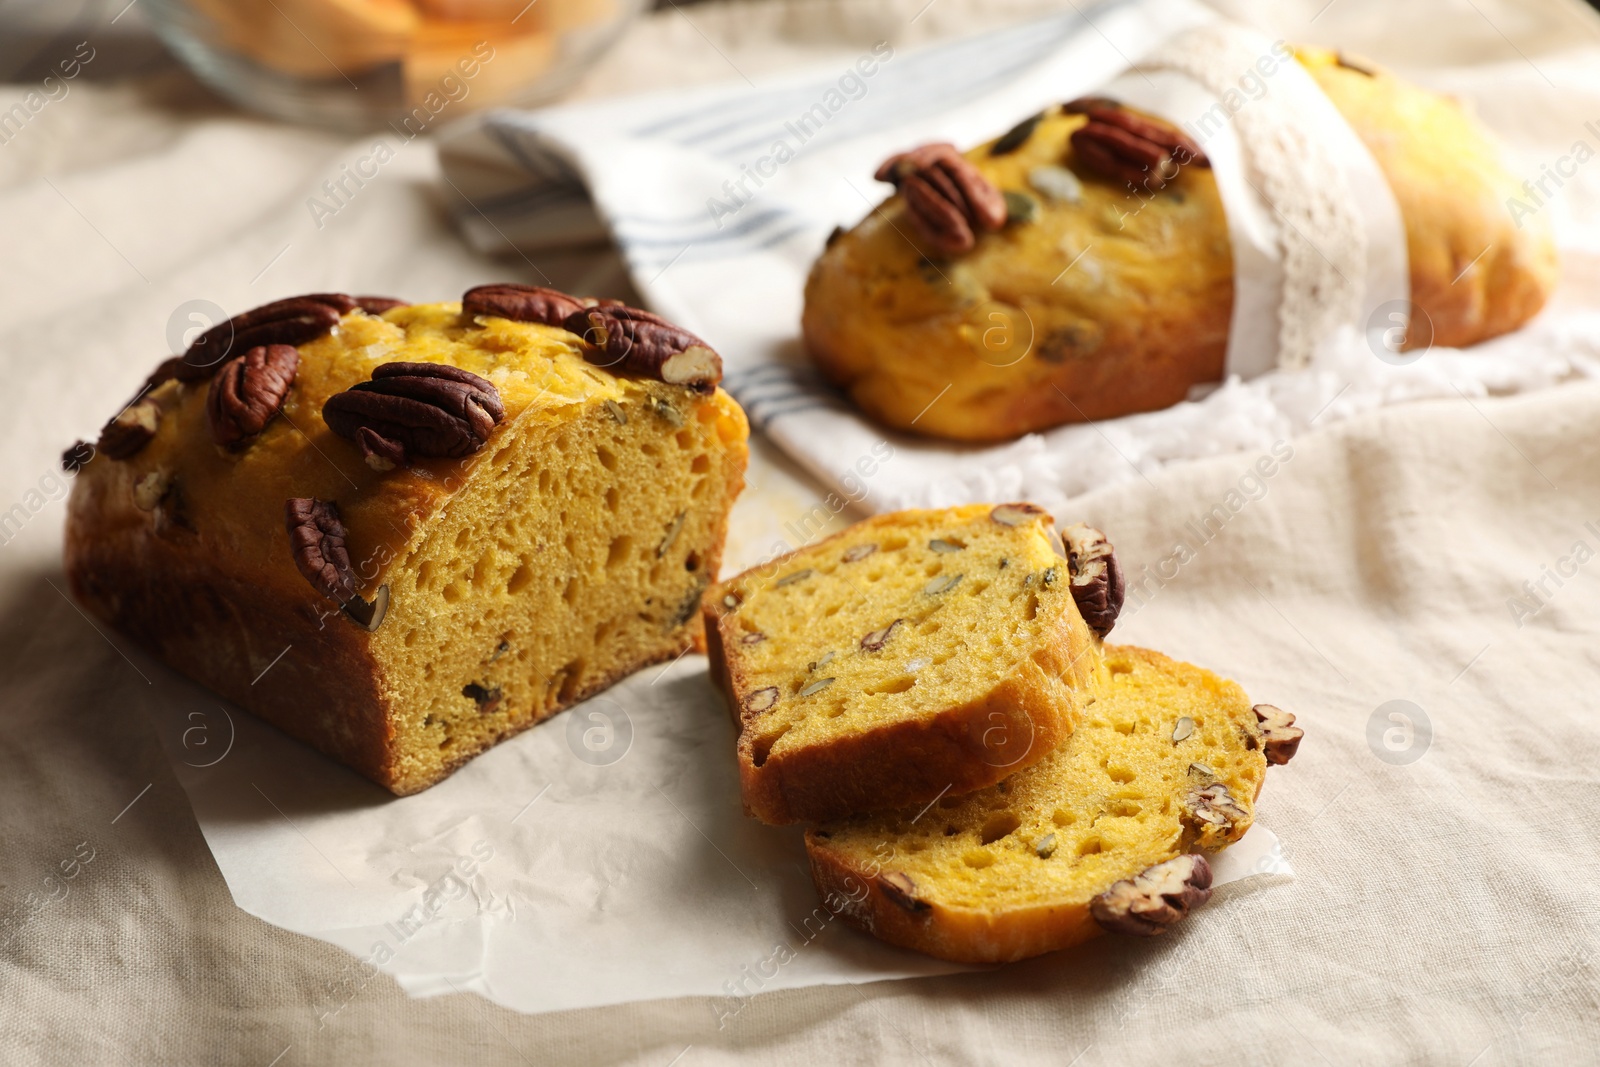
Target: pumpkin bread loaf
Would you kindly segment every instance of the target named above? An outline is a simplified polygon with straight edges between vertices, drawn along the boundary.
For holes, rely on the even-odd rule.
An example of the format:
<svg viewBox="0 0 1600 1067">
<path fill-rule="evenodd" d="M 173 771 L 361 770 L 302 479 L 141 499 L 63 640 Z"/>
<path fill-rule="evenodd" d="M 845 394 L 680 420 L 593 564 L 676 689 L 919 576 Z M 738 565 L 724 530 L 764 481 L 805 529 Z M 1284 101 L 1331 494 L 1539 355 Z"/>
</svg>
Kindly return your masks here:
<svg viewBox="0 0 1600 1067">
<path fill-rule="evenodd" d="M 1099 637 L 1081 614 L 1074 595 L 1092 600 L 1093 590 L 1074 585 L 1066 551 L 1049 515 L 1030 504 L 1007 504 L 885 514 L 714 586 L 704 605 L 712 675 L 724 692 L 739 728 L 737 747 L 743 803 L 750 814 L 772 824 L 840 818 L 857 812 L 919 805 L 989 786 L 1043 758 L 1069 735 L 1079 714 L 1079 692 L 1098 656 Z"/>
<path fill-rule="evenodd" d="M 808 275 L 801 326 L 806 347 L 823 375 L 843 388 L 866 415 L 894 429 L 958 441 L 1001 441 L 1057 426 L 1158 409 L 1185 399 L 1193 386 L 1223 379 L 1234 297 L 1234 261 L 1222 199 L 1205 155 L 1182 131 L 1153 116 L 1099 97 L 1050 108 L 995 140 L 962 153 L 951 145 L 928 145 L 891 157 L 877 174 L 898 191 L 847 232 L 836 232 Z M 1371 153 L 1394 194 L 1405 230 L 1412 300 L 1421 313 L 1406 343 L 1465 346 L 1514 330 L 1541 310 L 1559 272 L 1546 218 L 1514 219 L 1503 206 L 1524 194 L 1491 135 L 1460 103 L 1324 49 L 1303 47 L 1284 59 L 1302 65 Z"/>
<path fill-rule="evenodd" d="M 400 795 L 427 788 L 474 755 L 650 663 L 680 654 L 697 642 L 701 593 L 717 573 L 730 505 L 742 485 L 748 430 L 742 411 L 716 384 L 721 363 L 699 339 L 639 310 L 518 285 L 469 291 L 464 302 L 416 306 L 326 293 L 279 302 L 222 323 L 161 368 L 94 446 L 79 443 L 63 460 L 77 470 L 66 535 L 66 566 L 74 592 L 88 609 L 184 673 Z"/>
</svg>

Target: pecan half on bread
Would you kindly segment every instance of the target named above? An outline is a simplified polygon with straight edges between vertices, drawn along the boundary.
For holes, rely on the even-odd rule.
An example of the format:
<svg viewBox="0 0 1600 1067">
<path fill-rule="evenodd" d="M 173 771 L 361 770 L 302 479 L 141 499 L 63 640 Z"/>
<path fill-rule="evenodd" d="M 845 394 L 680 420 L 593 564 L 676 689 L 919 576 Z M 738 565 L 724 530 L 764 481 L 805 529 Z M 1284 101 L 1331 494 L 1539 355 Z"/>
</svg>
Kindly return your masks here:
<svg viewBox="0 0 1600 1067">
<path fill-rule="evenodd" d="M 352 619 L 368 630 L 376 630 L 383 620 L 388 604 L 388 585 L 380 587 L 377 596 L 370 602 L 358 595 L 356 577 L 351 565 L 347 543 L 348 536 L 336 502 L 309 498 L 290 498 L 285 501 L 285 522 L 293 558 L 298 570 L 319 593 L 337 602 Z"/>
<path fill-rule="evenodd" d="M 496 283 L 479 286 L 469 290 L 462 296 L 462 315 L 468 319 L 480 316 L 499 317 L 515 321 L 536 322 L 561 328 L 567 318 L 585 308 L 585 302 L 576 297 L 551 288 L 509 283 Z"/>
<path fill-rule="evenodd" d="M 1179 174 L 1181 167 L 1191 165 L 1209 168 L 1209 160 L 1195 142 L 1170 125 L 1141 115 L 1112 100 L 1104 98 L 1080 98 L 1062 106 L 1067 114 L 1083 114 L 1089 120 L 1069 136 L 1073 151 L 1088 168 L 1101 175 L 1158 191 Z"/>
<path fill-rule="evenodd" d="M 214 442 L 220 446 L 235 449 L 243 447 L 256 437 L 277 414 L 294 382 L 299 364 L 299 351 L 291 345 L 258 346 L 228 361 L 212 381 L 206 403 L 207 422 Z"/>
<path fill-rule="evenodd" d="M 1073 596 L 1086 623 L 1103 639 L 1113 629 L 1125 597 L 1124 578 L 1112 545 L 1104 533 L 1083 523 L 1074 523 L 1061 531 L 1068 557 Z"/>
<path fill-rule="evenodd" d="M 323 408 L 323 419 L 335 433 L 358 444 L 368 465 L 379 471 L 405 465 L 409 457 L 462 457 L 479 451 L 505 412 L 496 386 L 479 376 L 451 365 L 419 362 L 394 362 L 375 367 L 371 379 L 330 397 Z"/>
<path fill-rule="evenodd" d="M 945 255 L 960 254 L 974 249 L 978 233 L 997 231 L 1007 222 L 1007 207 L 1002 193 L 950 143 L 932 143 L 890 157 L 877 170 L 875 179 L 896 185 L 919 233 L 935 251 Z"/>
<path fill-rule="evenodd" d="M 353 297 L 342 293 L 315 293 L 275 301 L 242 313 L 215 325 L 197 337 L 178 362 L 169 369 L 171 376 L 190 382 L 209 379 L 229 357 L 239 355 L 259 346 L 276 345 L 299 345 L 314 340 L 333 329 L 344 315 L 358 309 L 374 315 L 406 304 L 394 298 L 374 296 Z"/>
<path fill-rule="evenodd" d="M 700 338 L 650 312 L 612 302 L 579 309 L 568 317 L 563 326 L 586 341 L 585 358 L 590 362 L 622 374 L 686 386 L 707 394 L 713 391 L 722 378 L 721 357 Z"/>
</svg>

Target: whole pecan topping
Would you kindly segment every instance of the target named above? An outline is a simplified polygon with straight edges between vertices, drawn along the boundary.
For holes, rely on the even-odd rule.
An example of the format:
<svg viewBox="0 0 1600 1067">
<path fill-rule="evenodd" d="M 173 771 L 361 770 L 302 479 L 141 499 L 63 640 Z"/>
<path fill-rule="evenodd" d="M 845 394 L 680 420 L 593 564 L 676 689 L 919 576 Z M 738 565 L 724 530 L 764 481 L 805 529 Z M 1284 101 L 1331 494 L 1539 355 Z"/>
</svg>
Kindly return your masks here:
<svg viewBox="0 0 1600 1067">
<path fill-rule="evenodd" d="M 1258 720 L 1264 741 L 1264 754 L 1269 764 L 1285 765 L 1296 753 L 1304 734 L 1302 729 L 1294 725 L 1295 716 L 1273 705 L 1267 704 L 1257 704 L 1252 708 Z"/>
<path fill-rule="evenodd" d="M 319 593 L 339 603 L 346 613 L 368 630 L 376 630 L 383 620 L 388 604 L 388 585 L 382 586 L 371 603 L 358 595 L 356 578 L 348 555 L 347 534 L 336 502 L 305 498 L 290 498 L 285 501 L 285 518 L 292 553 L 297 569 Z"/>
<path fill-rule="evenodd" d="M 511 283 L 498 283 L 475 287 L 464 294 L 462 300 L 462 313 L 464 317 L 489 316 L 561 327 L 570 316 L 584 309 L 585 303 L 576 297 L 555 289 Z"/>
<path fill-rule="evenodd" d="M 504 415 L 504 408 L 494 384 L 467 371 L 446 364 L 393 362 L 375 368 L 371 379 L 335 395 L 324 404 L 323 419 L 336 434 L 358 443 L 369 466 L 382 471 L 405 463 L 409 455 L 428 457 L 461 457 L 477 452 Z"/>
<path fill-rule="evenodd" d="M 1105 176 L 1157 190 L 1177 176 L 1181 167 L 1189 165 L 1210 167 L 1209 160 L 1196 143 L 1172 126 L 1140 115 L 1111 100 L 1103 98 L 1081 98 L 1064 105 L 1064 112 L 1088 116 L 1088 122 L 1070 134 L 1070 142 L 1076 155 L 1091 169 Z"/>
<path fill-rule="evenodd" d="M 1068 555 L 1068 565 L 1072 575 L 1071 586 L 1074 599 L 1086 623 L 1103 639 L 1113 628 L 1125 596 L 1124 577 L 1112 546 L 1103 533 L 1082 523 L 1075 523 L 1061 531 Z"/>
<path fill-rule="evenodd" d="M 588 361 L 620 373 L 685 386 L 707 393 L 713 391 L 723 375 L 720 356 L 698 337 L 648 311 L 618 304 L 602 304 L 577 310 L 564 321 L 565 329 L 582 337 L 588 347 L 584 353 Z"/>
<path fill-rule="evenodd" d="M 1159 935 L 1186 916 L 1190 910 L 1205 903 L 1211 896 L 1212 872 L 1206 858 L 1197 854 L 1185 854 L 1151 867 L 1132 878 L 1118 881 L 1091 901 L 1090 911 L 1097 923 L 1108 932 L 1139 936 Z"/>
<path fill-rule="evenodd" d="M 95 446 L 96 450 L 115 460 L 128 459 L 144 448 L 155 436 L 161 414 L 159 404 L 146 393 L 126 407 L 104 426 Z"/>
<path fill-rule="evenodd" d="M 279 300 L 235 316 L 208 329 L 188 347 L 174 375 L 186 382 L 207 379 L 231 356 L 265 345 L 300 345 L 321 336 L 333 328 L 343 315 L 361 306 L 355 298 L 340 293 L 319 293 Z"/>
<path fill-rule="evenodd" d="M 1007 207 L 1002 193 L 950 143 L 933 143 L 889 157 L 876 171 L 876 179 L 894 184 L 903 197 L 917 230 L 933 249 L 947 256 L 971 251 L 980 232 L 999 230 L 1007 221 Z"/>
<path fill-rule="evenodd" d="M 257 346 L 227 362 L 211 383 L 206 402 L 207 421 L 213 439 L 219 446 L 239 449 L 260 433 L 279 411 L 295 379 L 299 361 L 298 349 L 287 345 Z"/>
</svg>

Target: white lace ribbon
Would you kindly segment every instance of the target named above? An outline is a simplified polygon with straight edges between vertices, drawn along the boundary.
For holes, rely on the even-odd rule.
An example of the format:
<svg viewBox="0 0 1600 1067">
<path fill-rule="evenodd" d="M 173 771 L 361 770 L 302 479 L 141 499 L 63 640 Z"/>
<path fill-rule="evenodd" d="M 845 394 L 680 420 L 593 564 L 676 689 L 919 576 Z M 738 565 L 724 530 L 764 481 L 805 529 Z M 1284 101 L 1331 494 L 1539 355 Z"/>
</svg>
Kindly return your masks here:
<svg viewBox="0 0 1600 1067">
<path fill-rule="evenodd" d="M 1235 292 L 1226 365 L 1228 374 L 1250 378 L 1277 367 L 1307 367 L 1317 347 L 1347 325 L 1364 334 L 1369 320 L 1385 305 L 1408 306 L 1409 280 L 1404 228 L 1394 196 L 1371 154 L 1284 43 L 1232 23 L 1214 22 L 1180 33 L 1106 88 L 1107 95 L 1178 124 L 1202 145 L 1210 159 L 1227 216 L 1234 257 Z"/>
</svg>

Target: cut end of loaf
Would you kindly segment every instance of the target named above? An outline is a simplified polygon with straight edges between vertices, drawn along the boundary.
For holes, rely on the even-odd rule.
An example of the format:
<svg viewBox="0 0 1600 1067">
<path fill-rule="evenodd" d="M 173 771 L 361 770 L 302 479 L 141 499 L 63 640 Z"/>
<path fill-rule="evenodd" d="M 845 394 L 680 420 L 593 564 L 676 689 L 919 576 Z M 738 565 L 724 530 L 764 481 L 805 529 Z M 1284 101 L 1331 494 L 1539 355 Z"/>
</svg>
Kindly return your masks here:
<svg viewBox="0 0 1600 1067">
<path fill-rule="evenodd" d="M 390 618 L 373 643 L 395 708 L 393 788 L 402 793 L 421 789 L 502 737 L 536 723 L 644 665 L 670 658 L 691 647 L 700 631 L 699 604 L 720 560 L 727 505 L 742 479 L 743 445 L 731 449 L 726 408 L 672 386 L 629 382 L 576 418 L 534 427 L 504 444 L 473 475 L 405 565 L 392 569 Z"/>
</svg>

